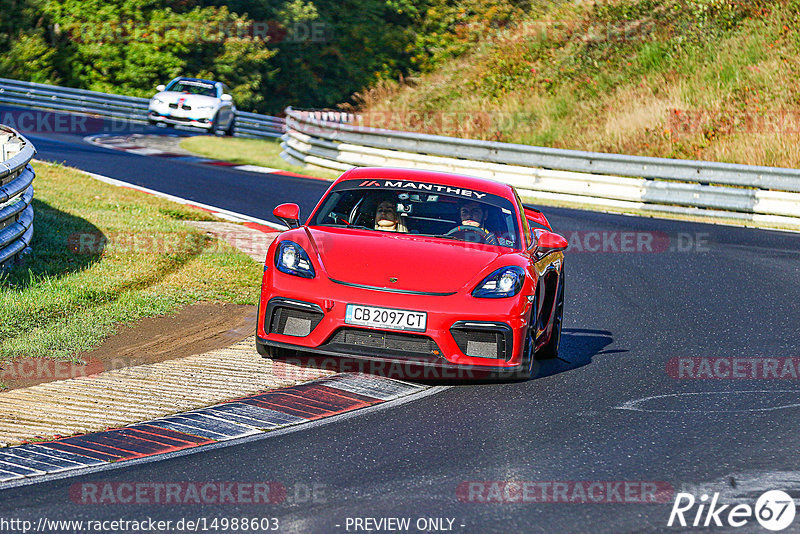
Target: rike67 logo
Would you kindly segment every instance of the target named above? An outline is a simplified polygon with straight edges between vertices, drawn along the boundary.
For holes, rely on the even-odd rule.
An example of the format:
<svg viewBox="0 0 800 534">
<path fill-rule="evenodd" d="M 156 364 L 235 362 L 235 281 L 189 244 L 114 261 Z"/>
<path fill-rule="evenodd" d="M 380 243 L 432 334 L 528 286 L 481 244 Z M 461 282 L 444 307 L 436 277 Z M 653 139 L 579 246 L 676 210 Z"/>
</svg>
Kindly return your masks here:
<svg viewBox="0 0 800 534">
<path fill-rule="evenodd" d="M 796 507 L 792 497 L 784 491 L 776 490 L 770 490 L 760 496 L 753 507 L 748 504 L 719 504 L 719 493 L 715 493 L 709 502 L 709 496 L 704 494 L 697 500 L 693 494 L 681 492 L 677 494 L 670 515 L 667 526 L 720 527 L 724 526 L 737 527 L 745 526 L 754 519 L 764 528 L 773 531 L 782 531 L 791 525 L 795 517 Z"/>
</svg>

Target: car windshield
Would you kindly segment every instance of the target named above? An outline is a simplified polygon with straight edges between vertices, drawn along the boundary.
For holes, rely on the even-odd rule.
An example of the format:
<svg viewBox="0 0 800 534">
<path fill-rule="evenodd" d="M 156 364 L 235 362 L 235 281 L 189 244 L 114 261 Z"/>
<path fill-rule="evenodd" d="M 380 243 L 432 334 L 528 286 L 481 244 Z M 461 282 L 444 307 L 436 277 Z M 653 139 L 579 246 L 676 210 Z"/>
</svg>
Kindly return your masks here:
<svg viewBox="0 0 800 534">
<path fill-rule="evenodd" d="M 213 97 L 217 97 L 217 90 L 215 86 L 206 82 L 187 80 L 176 80 L 166 88 L 167 91 L 182 92 L 182 93 L 200 95 Z"/>
<path fill-rule="evenodd" d="M 519 234 L 517 217 L 512 203 L 507 199 L 496 195 L 449 186 L 400 181 L 395 182 L 387 181 L 353 180 L 340 183 L 328 195 L 308 224 L 315 226 L 328 226 L 429 236 L 468 242 L 519 248 Z M 388 182 L 400 187 L 378 187 Z M 364 186 L 370 183 L 379 185 Z"/>
</svg>

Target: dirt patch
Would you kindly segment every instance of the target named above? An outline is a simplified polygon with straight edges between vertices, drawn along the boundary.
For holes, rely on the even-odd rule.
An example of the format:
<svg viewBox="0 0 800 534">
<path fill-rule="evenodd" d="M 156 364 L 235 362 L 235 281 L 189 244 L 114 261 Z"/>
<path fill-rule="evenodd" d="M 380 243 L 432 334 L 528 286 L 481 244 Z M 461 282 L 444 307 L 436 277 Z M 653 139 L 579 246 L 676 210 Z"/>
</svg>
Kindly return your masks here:
<svg viewBox="0 0 800 534">
<path fill-rule="evenodd" d="M 254 334 L 256 321 L 257 307 L 244 305 L 201 303 L 184 307 L 175 315 L 142 319 L 132 325 L 120 327 L 117 332 L 96 349 L 79 355 L 84 364 L 80 365 L 50 360 L 23 360 L 12 362 L 2 362 L 0 370 L 0 381 L 11 389 L 15 389 L 53 381 L 90 375 L 109 370 L 164 361 L 207 352 L 227 347 Z"/>
</svg>

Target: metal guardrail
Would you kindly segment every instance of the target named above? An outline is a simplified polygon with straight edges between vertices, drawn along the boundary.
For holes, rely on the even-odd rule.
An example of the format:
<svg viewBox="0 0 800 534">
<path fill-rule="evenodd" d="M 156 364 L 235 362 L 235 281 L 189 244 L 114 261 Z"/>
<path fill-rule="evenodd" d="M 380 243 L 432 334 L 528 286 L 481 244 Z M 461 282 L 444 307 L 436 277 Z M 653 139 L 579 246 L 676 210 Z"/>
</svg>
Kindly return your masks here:
<svg viewBox="0 0 800 534">
<path fill-rule="evenodd" d="M 136 122 L 146 122 L 148 105 L 148 99 L 90 91 L 22 81 L 0 78 L 0 102 L 12 104 L 24 107 L 36 107 L 59 111 L 79 112 L 106 117 L 124 119 Z"/>
<path fill-rule="evenodd" d="M 257 114 L 253 113 L 237 111 L 234 135 L 240 137 L 250 137 L 254 138 L 267 137 L 281 137 L 285 131 L 285 121 L 283 118 Z"/>
<path fill-rule="evenodd" d="M 105 117 L 130 121 L 136 123 L 146 123 L 149 99 L 92 91 L 0 78 L 0 102 L 26 107 L 33 107 L 59 111 L 76 112 Z M 266 115 L 237 111 L 234 136 L 257 138 L 262 137 L 280 137 L 284 131 L 284 119 Z"/>
<path fill-rule="evenodd" d="M 365 127 L 358 124 L 358 116 L 337 112 L 308 112 L 287 108 L 287 133 L 282 137 L 283 157 L 294 164 L 318 166 L 342 171 L 357 166 L 389 166 L 435 170 L 480 176 L 511 184 L 533 198 L 579 205 L 667 213 L 678 213 L 740 219 L 800 228 L 800 170 L 792 169 L 587 152 L 448 137 Z"/>
<path fill-rule="evenodd" d="M 33 222 L 34 216 L 32 202 L 34 193 L 33 182 L 35 175 L 30 163 L 36 152 L 32 144 L 13 129 L 0 125 L 0 267 L 4 267 L 29 248 L 33 237 Z"/>
</svg>

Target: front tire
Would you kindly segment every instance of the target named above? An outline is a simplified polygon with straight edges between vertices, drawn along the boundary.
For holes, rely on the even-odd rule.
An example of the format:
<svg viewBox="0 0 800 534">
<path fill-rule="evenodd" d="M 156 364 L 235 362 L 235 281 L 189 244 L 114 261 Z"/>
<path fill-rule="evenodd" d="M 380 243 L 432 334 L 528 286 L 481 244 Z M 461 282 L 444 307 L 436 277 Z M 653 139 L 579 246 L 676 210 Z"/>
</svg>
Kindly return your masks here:
<svg viewBox="0 0 800 534">
<path fill-rule="evenodd" d="M 221 136 L 223 133 L 219 126 L 219 114 L 217 113 L 213 118 L 211 126 L 208 130 L 209 135 Z"/>
<path fill-rule="evenodd" d="M 528 380 L 534 378 L 538 367 L 535 358 L 534 349 L 535 351 L 535 335 L 537 327 L 536 312 L 538 305 L 538 293 L 534 298 L 530 318 L 525 336 L 525 343 L 523 349 L 523 355 L 521 368 L 518 372 L 516 378 L 523 380 Z"/>
<path fill-rule="evenodd" d="M 556 308 L 554 312 L 552 333 L 547 343 L 540 349 L 536 353 L 536 358 L 541 359 L 551 359 L 558 358 L 562 330 L 564 297 L 564 290 L 565 280 L 564 273 L 562 270 L 561 279 L 559 285 Z"/>
<path fill-rule="evenodd" d="M 526 334 L 526 339 L 524 349 L 524 356 L 522 362 L 522 368 L 518 371 L 517 378 L 521 380 L 529 380 L 535 378 L 537 368 L 536 359 L 533 352 L 534 343 L 532 331 L 535 331 L 535 324 L 531 323 Z"/>
</svg>

